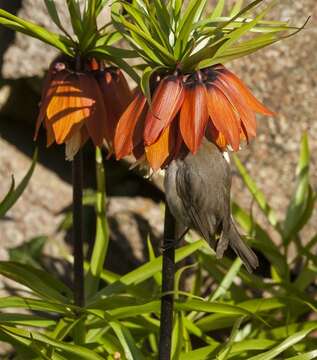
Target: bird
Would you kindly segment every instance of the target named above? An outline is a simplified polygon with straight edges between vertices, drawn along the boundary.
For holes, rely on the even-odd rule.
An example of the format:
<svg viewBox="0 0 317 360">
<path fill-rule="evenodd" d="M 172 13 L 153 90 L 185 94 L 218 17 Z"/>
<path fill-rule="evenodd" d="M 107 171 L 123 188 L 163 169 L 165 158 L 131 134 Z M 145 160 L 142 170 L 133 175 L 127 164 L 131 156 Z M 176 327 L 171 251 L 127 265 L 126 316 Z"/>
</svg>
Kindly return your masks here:
<svg viewBox="0 0 317 360">
<path fill-rule="evenodd" d="M 176 221 L 188 229 L 192 229 L 198 232 L 216 251 L 217 258 L 222 258 L 229 245 L 243 262 L 247 270 L 251 272 L 259 265 L 257 257 L 253 251 L 243 240 L 238 231 L 231 213 L 230 196 L 232 177 L 230 166 L 223 153 L 214 143 L 205 139 L 195 155 L 190 152 L 186 155 L 173 160 L 166 169 L 164 183 L 167 204 Z"/>
</svg>

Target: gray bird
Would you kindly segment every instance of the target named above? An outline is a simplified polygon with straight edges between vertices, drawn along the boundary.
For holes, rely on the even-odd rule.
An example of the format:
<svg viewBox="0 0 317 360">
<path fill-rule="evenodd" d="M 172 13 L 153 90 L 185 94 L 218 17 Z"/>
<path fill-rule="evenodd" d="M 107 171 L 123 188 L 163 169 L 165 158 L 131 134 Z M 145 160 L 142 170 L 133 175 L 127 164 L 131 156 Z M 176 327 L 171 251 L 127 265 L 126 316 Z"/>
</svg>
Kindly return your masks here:
<svg viewBox="0 0 317 360">
<path fill-rule="evenodd" d="M 166 199 L 171 212 L 178 222 L 187 227 L 196 230 L 215 249 L 217 257 L 221 258 L 229 245 L 242 260 L 249 272 L 250 272 L 258 266 L 258 259 L 254 252 L 244 242 L 241 238 L 232 218 L 230 206 L 231 172 L 230 167 L 223 155 L 216 145 L 206 140 L 204 140 L 198 152 L 194 155 L 190 153 L 183 159 L 177 159 L 172 161 L 166 170 L 165 179 L 165 183 Z"/>
</svg>

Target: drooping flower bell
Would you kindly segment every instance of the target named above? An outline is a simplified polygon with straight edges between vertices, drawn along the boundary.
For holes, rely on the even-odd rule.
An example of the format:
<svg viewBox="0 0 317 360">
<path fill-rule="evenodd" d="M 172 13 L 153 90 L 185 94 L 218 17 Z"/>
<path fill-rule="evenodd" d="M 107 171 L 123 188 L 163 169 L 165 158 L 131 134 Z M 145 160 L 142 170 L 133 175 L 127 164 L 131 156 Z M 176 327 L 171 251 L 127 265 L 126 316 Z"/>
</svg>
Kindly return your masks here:
<svg viewBox="0 0 317 360">
<path fill-rule="evenodd" d="M 189 151 L 195 154 L 198 150 L 204 137 L 215 143 L 223 150 L 230 146 L 235 152 L 239 149 L 241 141 L 245 140 L 248 142 L 256 136 L 256 124 L 255 113 L 260 113 L 264 115 L 272 115 L 274 114 L 257 100 L 239 78 L 223 66 L 219 64 L 188 75 L 182 75 L 176 74 L 167 76 L 160 81 L 153 94 L 151 106 L 147 103 L 145 96 L 138 93 L 123 114 L 118 124 L 115 136 L 115 152 L 118 159 L 130 154 L 143 143 L 147 160 L 154 171 L 167 165 L 176 157 Z"/>
<path fill-rule="evenodd" d="M 120 70 L 114 68 L 102 69 L 96 69 L 88 67 L 83 71 L 78 72 L 71 69 L 68 63 L 64 62 L 54 61 L 50 68 L 43 89 L 40 110 L 36 125 L 35 138 L 37 138 L 39 129 L 43 122 L 47 133 L 47 147 L 54 143 L 66 145 L 66 159 L 71 160 L 78 151 L 90 137 L 95 146 L 101 146 L 107 144 L 111 150 L 113 139 L 115 126 L 126 105 L 125 101 L 129 101 L 130 91 L 127 83 Z M 124 102 L 118 100 L 120 96 L 124 96 Z"/>
</svg>

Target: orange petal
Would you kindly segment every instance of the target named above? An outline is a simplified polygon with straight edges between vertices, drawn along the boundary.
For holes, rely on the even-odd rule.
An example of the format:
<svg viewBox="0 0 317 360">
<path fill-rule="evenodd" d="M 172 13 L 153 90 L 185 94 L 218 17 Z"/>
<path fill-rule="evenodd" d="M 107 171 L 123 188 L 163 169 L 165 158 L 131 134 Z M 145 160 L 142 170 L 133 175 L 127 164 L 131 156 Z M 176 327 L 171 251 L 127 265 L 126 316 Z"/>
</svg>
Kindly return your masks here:
<svg viewBox="0 0 317 360">
<path fill-rule="evenodd" d="M 85 122 L 88 133 L 92 140 L 95 146 L 102 146 L 106 137 L 107 113 L 104 104 L 103 98 L 98 84 L 93 75 L 83 74 L 78 74 L 80 86 L 82 90 L 82 96 L 81 100 L 84 105 L 86 103 L 86 99 L 90 99 L 92 102 L 92 106 L 89 107 L 89 115 Z"/>
<path fill-rule="evenodd" d="M 228 145 L 228 143 L 225 137 L 222 133 L 217 130 L 212 122 L 209 122 L 208 126 L 207 127 L 206 136 L 208 139 L 209 140 L 214 143 L 223 151 L 225 151 Z"/>
<path fill-rule="evenodd" d="M 36 121 L 34 140 L 37 138 L 40 126 L 46 117 L 47 108 L 53 96 L 57 89 L 59 84 L 63 82 L 69 73 L 66 71 L 62 71 L 54 74 L 52 67 L 51 67 L 44 81 L 41 98 L 40 109 L 39 114 Z"/>
<path fill-rule="evenodd" d="M 209 115 L 213 124 L 218 131 L 223 134 L 234 151 L 238 151 L 240 143 L 240 133 L 239 118 L 235 111 L 233 107 L 223 92 L 216 86 L 216 81 L 213 84 L 206 87 L 207 98 L 207 102 Z"/>
<path fill-rule="evenodd" d="M 125 111 L 122 115 L 118 122 L 115 132 L 114 143 L 115 154 L 117 159 L 118 160 L 130 154 L 133 150 L 142 140 L 142 132 L 137 132 L 140 134 L 135 134 L 136 126 L 139 120 L 146 103 L 146 99 L 144 95 L 139 91 L 134 98 Z"/>
<path fill-rule="evenodd" d="M 63 81 L 60 81 L 47 107 L 47 119 L 52 125 L 52 126 L 56 141 L 59 144 L 64 142 L 72 133 L 75 129 L 73 129 L 74 126 L 79 124 L 90 116 L 92 106 L 94 102 L 94 99 L 88 97 L 84 97 L 77 75 L 71 74 Z M 76 129 L 78 129 L 77 125 Z"/>
<path fill-rule="evenodd" d="M 172 124 L 169 124 L 166 128 L 162 133 L 158 140 L 153 144 L 145 147 L 146 155 L 147 159 L 152 169 L 156 171 L 161 168 L 161 166 L 165 163 L 168 158 L 170 154 L 172 154 L 175 147 L 175 135 Z"/>
<path fill-rule="evenodd" d="M 115 72 L 105 71 L 105 76 L 98 80 L 100 85 L 104 101 L 108 116 L 106 126 L 106 138 L 109 143 L 113 143 L 115 133 L 115 129 L 121 115 L 128 105 L 131 100 L 131 93 L 127 83 L 123 75 L 119 69 L 119 73 Z"/>
<path fill-rule="evenodd" d="M 242 122 L 246 130 L 248 142 L 252 138 L 256 137 L 256 120 L 254 112 L 250 108 L 246 102 L 244 98 L 240 93 L 236 91 L 236 89 L 229 84 L 224 81 L 222 77 L 218 77 L 214 84 L 217 88 L 218 87 L 227 98 L 235 110 Z"/>
<path fill-rule="evenodd" d="M 180 77 L 172 76 L 168 76 L 161 81 L 154 93 L 152 104 L 145 121 L 144 141 L 146 145 L 150 145 L 155 142 L 161 133 L 171 122 L 175 117 L 179 110 L 184 100 L 184 89 L 182 81 Z"/>
<path fill-rule="evenodd" d="M 48 147 L 52 145 L 55 141 L 55 138 L 52 126 L 53 125 L 46 120 L 48 119 L 45 119 L 46 137 L 47 138 L 46 145 Z"/>
<path fill-rule="evenodd" d="M 180 130 L 185 143 L 191 152 L 195 154 L 197 151 L 200 145 L 206 129 L 208 118 L 208 112 L 206 95 L 205 91 L 205 87 L 201 82 L 193 84 L 195 85 L 186 86 L 185 91 L 185 97 L 180 113 Z"/>
<path fill-rule="evenodd" d="M 227 69 L 223 67 L 222 75 L 223 73 L 222 79 L 235 88 L 235 90 L 243 96 L 248 106 L 254 111 L 261 114 L 269 116 L 273 116 L 276 114 L 275 113 L 271 111 L 266 107 L 258 100 L 256 98 L 251 92 L 248 88 L 235 74 L 231 72 Z"/>
</svg>

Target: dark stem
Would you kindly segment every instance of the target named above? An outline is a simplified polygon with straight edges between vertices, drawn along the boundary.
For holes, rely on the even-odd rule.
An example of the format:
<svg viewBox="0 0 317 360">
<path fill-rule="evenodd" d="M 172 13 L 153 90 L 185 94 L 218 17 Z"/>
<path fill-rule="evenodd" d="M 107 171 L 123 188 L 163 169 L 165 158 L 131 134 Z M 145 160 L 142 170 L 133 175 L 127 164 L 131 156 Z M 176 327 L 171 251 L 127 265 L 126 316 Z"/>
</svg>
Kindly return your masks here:
<svg viewBox="0 0 317 360">
<path fill-rule="evenodd" d="M 73 163 L 73 231 L 72 235 L 73 239 L 74 259 L 74 299 L 75 305 L 82 307 L 84 306 L 84 267 L 83 244 L 83 206 L 82 202 L 83 194 L 83 163 L 82 152 L 80 149 L 74 158 Z"/>
<path fill-rule="evenodd" d="M 166 203 L 164 228 L 163 253 L 162 276 L 162 293 L 171 292 L 174 290 L 175 264 L 175 247 L 170 245 L 170 240 L 175 239 L 176 229 L 176 222 L 167 204 Z M 163 295 L 161 301 L 160 337 L 159 346 L 159 360 L 170 360 L 171 354 L 172 333 L 173 321 L 173 316 L 174 298 L 173 294 Z"/>
</svg>

